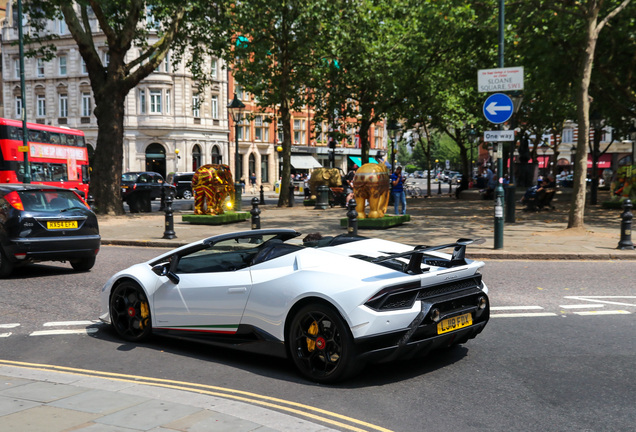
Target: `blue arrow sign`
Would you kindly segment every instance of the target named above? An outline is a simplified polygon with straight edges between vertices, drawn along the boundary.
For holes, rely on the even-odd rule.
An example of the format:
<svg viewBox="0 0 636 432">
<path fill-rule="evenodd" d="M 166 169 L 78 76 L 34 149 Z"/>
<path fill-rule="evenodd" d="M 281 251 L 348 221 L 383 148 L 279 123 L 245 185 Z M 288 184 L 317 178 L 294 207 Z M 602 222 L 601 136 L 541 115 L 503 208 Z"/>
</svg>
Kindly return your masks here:
<svg viewBox="0 0 636 432">
<path fill-rule="evenodd" d="M 504 123 L 512 116 L 513 110 L 513 103 L 511 98 L 505 94 L 500 93 L 496 93 L 487 98 L 483 106 L 483 112 L 486 119 L 492 123 L 497 124 Z"/>
</svg>

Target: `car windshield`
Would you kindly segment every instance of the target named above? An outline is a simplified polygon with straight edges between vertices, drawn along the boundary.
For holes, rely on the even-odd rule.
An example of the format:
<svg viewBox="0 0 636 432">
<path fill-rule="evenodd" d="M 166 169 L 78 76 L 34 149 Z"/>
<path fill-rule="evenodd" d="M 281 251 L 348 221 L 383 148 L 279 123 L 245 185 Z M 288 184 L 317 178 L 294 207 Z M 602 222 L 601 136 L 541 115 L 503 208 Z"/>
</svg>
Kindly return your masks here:
<svg viewBox="0 0 636 432">
<path fill-rule="evenodd" d="M 135 182 L 137 178 L 138 174 L 136 173 L 126 173 L 122 174 L 122 181 L 129 182 Z"/>
<path fill-rule="evenodd" d="M 23 204 L 25 211 L 49 212 L 53 212 L 57 213 L 65 209 L 78 208 L 87 209 L 86 205 L 74 192 L 67 190 L 59 190 L 52 189 L 48 190 L 31 190 L 19 191 L 18 193 Z"/>
</svg>

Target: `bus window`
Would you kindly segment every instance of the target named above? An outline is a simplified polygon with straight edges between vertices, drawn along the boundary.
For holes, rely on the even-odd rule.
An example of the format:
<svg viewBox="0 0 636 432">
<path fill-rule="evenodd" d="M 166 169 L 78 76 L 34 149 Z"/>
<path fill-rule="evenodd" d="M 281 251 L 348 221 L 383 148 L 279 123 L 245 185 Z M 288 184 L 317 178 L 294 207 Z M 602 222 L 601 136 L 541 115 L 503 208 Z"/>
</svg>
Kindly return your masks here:
<svg viewBox="0 0 636 432">
<path fill-rule="evenodd" d="M 67 140 L 67 144 L 72 146 L 76 146 L 76 136 L 74 135 L 68 135 L 66 136 Z"/>
<path fill-rule="evenodd" d="M 89 184 L 90 180 L 89 173 L 89 169 L 88 165 L 81 165 L 82 178 L 82 182 L 85 184 Z"/>
<path fill-rule="evenodd" d="M 85 143 L 84 138 L 83 136 L 76 136 L 77 140 L 77 146 L 81 147 L 85 147 Z"/>
<path fill-rule="evenodd" d="M 49 132 L 49 139 L 51 144 L 60 144 L 61 142 L 60 134 L 58 133 Z"/>
</svg>

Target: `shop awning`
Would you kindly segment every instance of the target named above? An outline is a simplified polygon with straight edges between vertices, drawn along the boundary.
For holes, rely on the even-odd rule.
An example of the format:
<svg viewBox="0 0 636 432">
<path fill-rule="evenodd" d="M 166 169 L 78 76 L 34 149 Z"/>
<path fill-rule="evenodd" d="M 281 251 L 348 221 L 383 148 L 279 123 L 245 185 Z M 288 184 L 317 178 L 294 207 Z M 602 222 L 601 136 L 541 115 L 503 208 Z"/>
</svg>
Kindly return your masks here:
<svg viewBox="0 0 636 432">
<path fill-rule="evenodd" d="M 361 158 L 359 157 L 353 156 L 349 156 L 349 159 L 359 167 L 362 165 Z M 369 157 L 369 163 L 378 163 L 376 159 L 372 157 Z"/>
<path fill-rule="evenodd" d="M 600 155 L 599 159 L 597 162 L 597 168 L 602 168 L 603 169 L 607 168 L 611 168 L 612 158 L 612 154 L 608 154 L 607 153 Z M 589 169 L 591 169 L 593 164 L 592 159 L 592 155 L 588 154 L 587 167 Z"/>
<path fill-rule="evenodd" d="M 296 169 L 310 169 L 319 168 L 323 166 L 312 156 L 306 155 L 291 155 L 291 165 Z"/>
</svg>

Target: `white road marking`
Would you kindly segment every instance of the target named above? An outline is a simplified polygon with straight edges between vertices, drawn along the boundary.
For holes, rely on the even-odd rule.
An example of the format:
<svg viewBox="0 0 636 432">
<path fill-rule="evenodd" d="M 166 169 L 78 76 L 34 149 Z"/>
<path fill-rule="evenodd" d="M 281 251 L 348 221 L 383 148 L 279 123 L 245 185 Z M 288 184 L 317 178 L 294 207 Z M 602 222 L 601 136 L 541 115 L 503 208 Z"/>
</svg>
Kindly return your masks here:
<svg viewBox="0 0 636 432">
<path fill-rule="evenodd" d="M 66 326 L 87 325 L 91 325 L 96 324 L 92 321 L 60 321 L 56 322 L 48 322 L 43 324 L 44 327 L 61 326 Z"/>
<path fill-rule="evenodd" d="M 594 302 L 608 304 L 627 306 L 636 306 L 636 303 L 632 302 L 632 303 L 621 302 L 606 300 L 604 299 L 612 299 L 616 300 L 621 299 L 636 299 L 636 296 L 565 296 L 564 298 L 582 301 Z"/>
<path fill-rule="evenodd" d="M 540 310 L 544 309 L 543 307 L 539 306 L 495 306 L 490 308 L 492 311 L 507 310 Z"/>
<path fill-rule="evenodd" d="M 541 312 L 537 313 L 510 313 L 494 314 L 490 315 L 490 318 L 510 318 L 531 317 L 543 317 L 556 316 L 558 315 L 554 313 L 544 312 Z"/>
<path fill-rule="evenodd" d="M 606 310 L 602 311 L 587 311 L 575 312 L 573 313 L 579 315 L 583 316 L 600 315 L 606 315 L 627 314 L 631 314 L 631 312 L 623 310 Z"/>
<path fill-rule="evenodd" d="M 10 323 L 6 324 L 0 324 L 0 328 L 14 328 L 20 326 L 20 323 Z"/>
<path fill-rule="evenodd" d="M 596 308 L 600 308 L 605 306 L 605 304 L 579 304 L 577 305 L 560 305 L 560 308 L 567 309 L 583 309 Z"/>
<path fill-rule="evenodd" d="M 33 332 L 28 336 L 41 336 L 53 335 L 76 334 L 90 334 L 95 333 L 99 330 L 96 328 L 86 328 L 84 329 L 67 329 L 53 330 L 37 331 Z"/>
<path fill-rule="evenodd" d="M 6 333 L 0 333 L 0 338 L 5 338 L 9 337 L 12 333 L 10 332 Z"/>
</svg>

